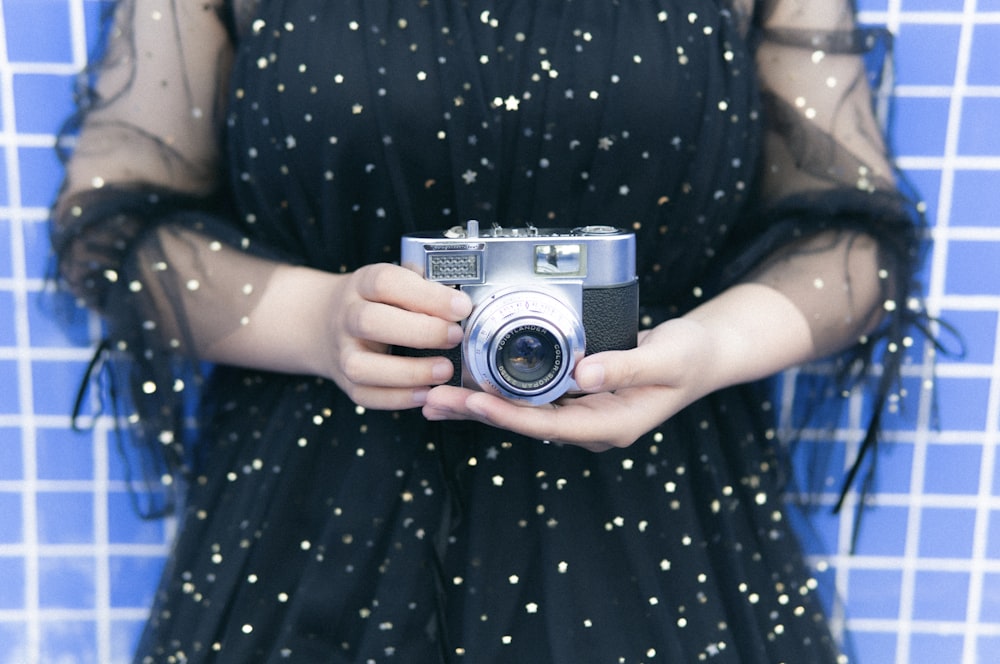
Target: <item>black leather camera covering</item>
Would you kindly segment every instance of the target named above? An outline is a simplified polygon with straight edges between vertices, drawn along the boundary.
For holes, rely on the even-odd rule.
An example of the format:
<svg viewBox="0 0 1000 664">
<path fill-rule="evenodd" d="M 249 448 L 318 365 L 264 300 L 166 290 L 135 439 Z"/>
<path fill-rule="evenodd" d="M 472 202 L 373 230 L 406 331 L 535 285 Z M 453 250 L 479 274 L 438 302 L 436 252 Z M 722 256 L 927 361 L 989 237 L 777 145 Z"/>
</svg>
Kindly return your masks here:
<svg viewBox="0 0 1000 664">
<path fill-rule="evenodd" d="M 637 345 L 638 317 L 638 283 L 633 283 L 624 286 L 587 289 L 583 289 L 583 320 L 586 337 L 586 355 L 609 350 L 621 350 L 633 348 Z"/>
</svg>

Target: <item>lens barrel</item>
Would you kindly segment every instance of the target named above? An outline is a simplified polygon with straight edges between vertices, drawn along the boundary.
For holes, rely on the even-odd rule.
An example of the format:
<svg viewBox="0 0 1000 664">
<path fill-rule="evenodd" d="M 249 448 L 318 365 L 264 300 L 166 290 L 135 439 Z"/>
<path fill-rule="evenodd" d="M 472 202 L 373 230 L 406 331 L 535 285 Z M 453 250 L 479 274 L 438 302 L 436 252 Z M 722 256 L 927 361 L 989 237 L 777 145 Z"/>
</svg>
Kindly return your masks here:
<svg viewBox="0 0 1000 664">
<path fill-rule="evenodd" d="M 577 357 L 582 357 L 586 347 L 583 324 L 576 310 L 561 299 L 546 291 L 518 289 L 499 290 L 478 306 L 468 320 L 463 348 L 463 358 L 470 378 L 482 388 L 505 397 L 534 404 L 544 404 L 559 398 L 573 385 L 572 370 Z"/>
</svg>

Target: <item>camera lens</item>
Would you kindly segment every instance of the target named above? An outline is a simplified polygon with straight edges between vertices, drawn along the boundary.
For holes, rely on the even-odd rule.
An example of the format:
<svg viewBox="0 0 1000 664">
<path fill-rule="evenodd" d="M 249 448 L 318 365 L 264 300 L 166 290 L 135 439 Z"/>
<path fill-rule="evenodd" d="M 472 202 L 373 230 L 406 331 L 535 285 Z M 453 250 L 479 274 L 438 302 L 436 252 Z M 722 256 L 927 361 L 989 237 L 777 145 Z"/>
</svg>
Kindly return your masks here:
<svg viewBox="0 0 1000 664">
<path fill-rule="evenodd" d="M 495 366 L 503 381 L 512 387 L 519 390 L 532 391 L 544 388 L 561 374 L 564 360 L 562 345 L 549 330 L 537 325 L 525 325 L 509 331 L 497 341 Z"/>
<path fill-rule="evenodd" d="M 572 293 L 551 289 L 545 291 L 513 286 L 489 292 L 488 296 L 478 301 L 466 323 L 466 333 L 462 343 L 463 385 L 475 385 L 486 391 L 533 405 L 548 403 L 560 397 L 572 387 L 572 370 L 575 363 L 584 353 L 586 346 L 584 330 L 576 308 L 572 304 Z"/>
</svg>

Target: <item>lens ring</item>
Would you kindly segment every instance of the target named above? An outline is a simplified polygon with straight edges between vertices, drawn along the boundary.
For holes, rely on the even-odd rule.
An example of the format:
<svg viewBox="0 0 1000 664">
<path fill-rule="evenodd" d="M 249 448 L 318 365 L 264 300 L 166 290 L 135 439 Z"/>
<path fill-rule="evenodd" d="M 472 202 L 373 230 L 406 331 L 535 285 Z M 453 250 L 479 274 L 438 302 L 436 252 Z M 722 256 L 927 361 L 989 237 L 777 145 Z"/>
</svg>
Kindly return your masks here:
<svg viewBox="0 0 1000 664">
<path fill-rule="evenodd" d="M 533 405 L 541 405 L 557 399 L 573 387 L 572 371 L 576 361 L 584 355 L 585 335 L 578 307 L 574 307 L 572 298 L 558 296 L 547 290 L 510 287 L 493 292 L 478 302 L 466 323 L 466 333 L 462 344 L 463 384 L 473 385 L 500 396 Z M 540 347 L 519 349 L 506 346 L 516 339 L 524 339 L 531 345 L 532 332 Z M 531 356 L 532 352 L 558 348 L 558 361 Z M 498 357 L 498 346 L 504 338 L 505 354 Z M 533 374 L 530 364 L 541 373 Z M 520 364 L 515 364 L 514 359 L 519 357 Z"/>
</svg>

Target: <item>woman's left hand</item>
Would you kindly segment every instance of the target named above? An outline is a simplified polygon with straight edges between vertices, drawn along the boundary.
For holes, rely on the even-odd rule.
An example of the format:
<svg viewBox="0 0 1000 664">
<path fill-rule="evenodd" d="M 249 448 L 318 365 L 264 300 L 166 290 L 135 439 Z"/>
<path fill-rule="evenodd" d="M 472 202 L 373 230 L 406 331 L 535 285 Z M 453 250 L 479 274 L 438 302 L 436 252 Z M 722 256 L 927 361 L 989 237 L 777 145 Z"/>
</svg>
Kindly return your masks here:
<svg viewBox="0 0 1000 664">
<path fill-rule="evenodd" d="M 581 391 L 546 406 L 528 407 L 486 393 L 448 386 L 432 387 L 423 408 L 424 416 L 431 420 L 456 419 L 474 420 L 543 440 L 578 445 L 594 451 L 625 447 L 696 400 L 720 388 L 763 378 L 820 356 L 809 323 L 799 306 L 783 292 L 759 282 L 735 285 L 680 318 L 671 319 L 641 334 L 636 349 L 598 353 L 580 360 L 573 375 Z M 829 318 L 839 321 L 853 310 L 836 306 L 838 300 L 830 298 Z M 844 340 L 850 339 L 855 329 L 845 327 Z M 836 350 L 830 345 L 823 352 Z"/>
<path fill-rule="evenodd" d="M 640 334 L 638 346 L 631 350 L 605 352 L 586 357 L 578 363 L 574 375 L 581 391 L 542 406 L 528 406 L 483 392 L 449 386 L 434 387 L 428 395 L 422 414 L 430 420 L 474 420 L 541 440 L 577 445 L 595 451 L 628 446 L 644 434 L 707 392 L 707 363 L 711 361 L 711 342 L 699 323 L 683 319 L 675 319 Z"/>
</svg>

